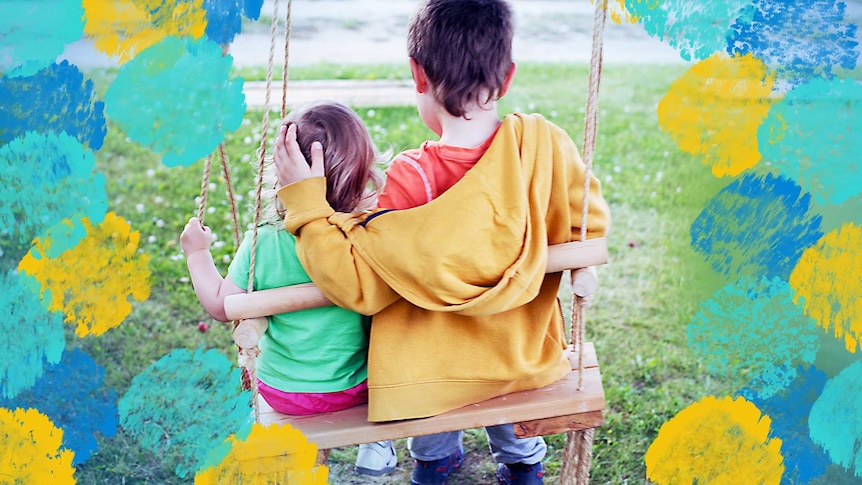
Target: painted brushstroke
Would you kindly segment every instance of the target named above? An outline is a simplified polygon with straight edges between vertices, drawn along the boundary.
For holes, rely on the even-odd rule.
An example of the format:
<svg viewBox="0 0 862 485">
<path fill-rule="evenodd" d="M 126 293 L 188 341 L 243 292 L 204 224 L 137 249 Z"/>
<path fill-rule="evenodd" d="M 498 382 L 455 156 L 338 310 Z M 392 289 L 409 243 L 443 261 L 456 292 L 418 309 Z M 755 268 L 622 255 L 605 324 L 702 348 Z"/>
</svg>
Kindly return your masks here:
<svg viewBox="0 0 862 485">
<path fill-rule="evenodd" d="M 0 401 L 0 406 L 8 408 L 35 408 L 52 420 L 55 425 L 63 429 L 62 447 L 74 451 L 73 465 L 86 462 L 97 448 L 96 434 L 106 437 L 115 436 L 118 427 L 117 392 L 104 387 L 105 370 L 94 361 L 90 356 L 79 348 L 63 354 L 63 360 L 57 365 L 50 367 L 32 388 L 13 399 Z"/>
<path fill-rule="evenodd" d="M 56 58 L 63 53 L 66 44 L 76 41 L 81 38 L 84 26 L 83 11 L 80 0 L 41 0 L 37 2 L 25 1 L 3 2 L 3 13 L 0 17 L 0 70 L 5 71 L 11 77 L 31 75 L 55 62 Z"/>
<path fill-rule="evenodd" d="M 22 391 L 31 388 L 43 374 L 46 366 L 60 361 L 65 345 L 61 314 L 49 312 L 43 305 L 38 296 L 39 286 L 37 282 L 26 275 L 11 271 L 0 275 L 0 309 L 3 313 L 4 331 L 0 333 L 0 353 L 3 357 L 0 361 L 0 397 L 13 398 Z"/>
<path fill-rule="evenodd" d="M 691 245 L 695 251 L 702 255 L 715 271 L 731 277 L 753 275 L 776 276 L 786 280 L 806 249 L 814 245 L 822 236 L 821 228 L 822 217 L 813 210 L 810 195 L 802 192 L 801 188 L 791 180 L 769 174 L 762 176 L 748 174 L 733 181 L 707 202 L 706 206 L 691 225 Z"/>
<path fill-rule="evenodd" d="M 781 484 L 807 483 L 825 473 L 830 461 L 821 447 L 812 442 L 809 433 L 808 417 L 814 403 L 820 395 L 827 380 L 826 374 L 813 366 L 798 366 L 796 377 L 790 385 L 779 393 L 767 399 L 751 398 L 752 403 L 756 405 L 764 415 L 768 415 L 772 421 L 771 436 L 782 440 L 781 451 L 784 458 L 785 471 Z M 742 394 L 752 395 L 757 394 L 751 390 L 744 390 Z"/>
<path fill-rule="evenodd" d="M 87 235 L 73 248 L 53 258 L 46 255 L 51 245 L 51 236 L 34 240 L 34 246 L 19 264 L 18 270 L 33 276 L 41 285 L 41 296 L 51 311 L 63 312 L 65 321 L 76 325 L 75 335 L 82 337 L 89 335 L 97 336 L 118 325 L 131 313 L 132 307 L 128 297 L 142 302 L 149 297 L 150 289 L 149 255 L 138 253 L 140 233 L 131 230 L 131 226 L 120 217 L 109 211 L 102 224 L 95 226 L 86 218 L 81 220 Z"/>
<path fill-rule="evenodd" d="M 811 193 L 816 203 L 820 205 L 839 205 L 862 193 L 862 137 L 858 136 L 862 124 L 862 85 L 850 79 L 838 80 L 827 80 L 817 79 L 791 90 L 782 101 L 774 106 L 757 134 L 762 154 L 778 172 L 797 181 L 805 190 Z"/>
<path fill-rule="evenodd" d="M 657 437 L 646 453 L 647 478 L 659 484 L 694 483 L 738 483 L 741 477 L 745 477 L 748 483 L 779 484 L 784 468 L 780 452 L 781 440 L 768 437 L 771 421 L 767 416 L 763 416 L 753 404 L 743 399 L 706 397 L 684 409 L 662 426 Z"/>
<path fill-rule="evenodd" d="M 752 392 L 761 398 L 767 398 L 782 390 L 796 377 L 796 363 L 809 364 L 813 362 L 819 347 L 814 320 L 803 314 L 800 308 L 793 304 L 794 293 L 787 283 L 777 278 L 769 279 L 744 278 L 719 290 L 711 299 L 702 303 L 692 323 L 687 326 L 688 344 L 704 365 L 718 371 L 745 375 L 749 380 Z"/>
<path fill-rule="evenodd" d="M 805 313 L 815 319 L 818 325 L 825 330 L 831 330 L 836 339 L 843 339 L 846 349 L 854 354 L 862 341 L 862 260 L 862 227 L 848 223 L 824 235 L 817 244 L 804 252 L 788 281 L 795 291 L 796 296 L 795 301 L 803 307 Z"/>
<path fill-rule="evenodd" d="M 263 0 L 203 0 L 203 7 L 206 11 L 206 19 L 207 23 L 205 33 L 208 38 L 217 44 L 224 45 L 231 43 L 242 30 L 242 15 L 251 20 L 257 20 L 260 16 Z"/>
<path fill-rule="evenodd" d="M 86 217 L 99 224 L 103 219 L 108 207 L 104 176 L 96 171 L 93 153 L 85 148 L 74 138 L 63 132 L 57 134 L 28 132 L 0 147 L 0 185 L 5 189 L 0 196 L 0 226 L 11 238 L 21 242 L 28 242 L 37 237 L 44 237 L 46 228 L 64 219 Z M 77 244 L 76 240 L 70 240 L 71 245 Z M 72 248 L 68 244 L 63 250 Z"/>
<path fill-rule="evenodd" d="M 862 399 L 858 398 L 862 395 L 862 362 L 856 362 L 845 369 L 826 383 L 822 393 L 812 407 L 809 422 L 811 439 L 825 449 L 833 462 L 854 470 L 856 477 L 862 477 Z"/>
<path fill-rule="evenodd" d="M 49 418 L 34 409 L 21 409 L 11 410 L 0 408 L 0 450 L 5 450 L 0 456 L 0 476 L 4 483 L 68 485 L 75 484 L 73 461 L 73 452 L 62 448 L 63 431 L 55 426 Z"/>
<path fill-rule="evenodd" d="M 750 56 L 732 58 L 722 54 L 715 54 L 691 67 L 685 74 L 675 81 L 658 105 L 658 118 L 660 127 L 675 141 L 681 150 L 701 157 L 702 162 L 712 168 L 712 173 L 718 177 L 737 175 L 757 164 L 761 158 L 756 134 L 758 128 L 766 117 L 773 102 L 770 96 L 775 79 L 767 73 L 767 68 L 761 61 Z"/>
<path fill-rule="evenodd" d="M 203 0 L 180 0 L 169 2 L 162 0 L 113 0 L 108 2 L 101 0 L 82 0 L 86 18 L 84 33 L 86 37 L 92 41 L 95 48 L 108 55 L 116 58 L 118 62 L 123 63 L 138 55 L 151 46 L 170 36 L 199 39 L 203 36 L 206 28 L 206 12 L 203 7 Z"/>
<path fill-rule="evenodd" d="M 129 137 L 150 150 L 163 156 L 163 163 L 168 166 L 189 165 L 211 153 L 224 138 L 225 134 L 239 128 L 246 108 L 242 78 L 231 78 L 232 56 L 222 56 L 221 47 L 207 40 L 191 41 L 171 37 L 163 40 L 124 65 L 106 93 L 107 113 Z"/>
<path fill-rule="evenodd" d="M 752 54 L 761 59 L 778 73 L 779 79 L 788 80 L 792 84 L 802 83 L 816 77 L 833 78 L 836 69 L 854 70 L 859 53 L 856 38 L 857 26 L 845 20 L 846 5 L 844 1 L 830 0 L 759 0 L 754 2 L 753 14 L 740 17 L 734 24 L 728 39 L 727 51 L 732 54 Z"/>
<path fill-rule="evenodd" d="M 232 434 L 242 441 L 251 429 L 253 418 L 249 405 L 251 392 L 239 390 L 240 370 L 223 355 L 216 351 L 176 349 L 150 366 L 132 379 L 131 386 L 119 402 L 120 422 L 122 427 L 137 439 L 145 449 L 158 453 L 175 454 L 179 456 L 174 472 L 182 479 L 198 471 L 218 465 L 230 452 L 231 444 L 227 439 Z"/>
<path fill-rule="evenodd" d="M 266 426 L 255 423 L 246 440 L 238 440 L 232 436 L 228 439 L 231 445 L 231 451 L 217 466 L 203 470 L 195 475 L 195 485 L 217 485 L 221 484 L 250 485 L 273 483 L 288 483 L 292 485 L 323 485 L 328 483 L 328 466 L 315 466 L 318 447 L 309 442 L 301 432 L 287 424 Z"/>
<path fill-rule="evenodd" d="M 62 131 L 73 137 L 86 147 L 96 151 L 102 146 L 107 130 L 104 114 L 104 102 L 95 100 L 93 82 L 88 78 L 85 82 L 83 74 L 74 66 L 64 61 L 41 70 L 30 76 L 18 77 L 0 77 L 0 99 L 4 102 L 0 111 L 0 144 L 8 142 L 31 131 L 43 133 L 51 132 L 58 133 Z"/>
<path fill-rule="evenodd" d="M 728 0 L 720 2 L 694 2 L 690 0 L 625 0 L 626 10 L 639 22 L 643 24 L 644 29 L 648 34 L 661 40 L 678 50 L 681 58 L 687 61 L 705 59 L 717 52 L 724 52 L 727 46 L 727 39 L 731 32 L 730 26 L 740 17 L 748 19 L 753 13 L 750 0 Z"/>
</svg>

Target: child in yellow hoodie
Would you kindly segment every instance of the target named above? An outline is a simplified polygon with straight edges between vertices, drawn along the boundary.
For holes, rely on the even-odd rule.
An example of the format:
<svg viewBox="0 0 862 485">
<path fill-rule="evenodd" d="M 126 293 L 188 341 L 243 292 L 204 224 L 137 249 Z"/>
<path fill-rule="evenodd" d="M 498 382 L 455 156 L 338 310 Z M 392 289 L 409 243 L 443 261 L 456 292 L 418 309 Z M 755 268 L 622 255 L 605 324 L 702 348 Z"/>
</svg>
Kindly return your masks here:
<svg viewBox="0 0 862 485">
<path fill-rule="evenodd" d="M 500 119 L 495 102 L 508 91 L 516 71 L 511 55 L 513 26 L 510 7 L 502 0 L 426 0 L 411 22 L 408 35 L 408 51 L 420 118 L 440 139 L 399 155 L 391 165 L 379 205 L 385 209 L 369 215 L 335 213 L 326 202 L 322 146 L 312 145 L 310 166 L 296 145 L 295 127 L 278 132 L 274 156 L 282 188 L 278 194 L 286 210 L 285 227 L 297 237 L 297 254 L 314 282 L 333 303 L 373 317 L 369 356 L 369 421 L 382 421 L 426 417 L 507 393 L 546 386 L 571 371 L 563 352 L 566 342 L 557 294 L 561 274 L 544 274 L 548 245 L 579 239 L 586 170 L 569 135 L 539 115 L 511 114 Z M 516 439 L 511 423 L 487 428 L 499 484 L 542 484 L 542 463 L 547 448 L 541 438 Z M 410 451 L 416 461 L 411 484 L 442 484 L 463 459 L 460 432 L 411 438 Z M 609 208 L 602 197 L 598 179 L 590 182 L 588 237 L 604 236 L 610 223 Z"/>
</svg>

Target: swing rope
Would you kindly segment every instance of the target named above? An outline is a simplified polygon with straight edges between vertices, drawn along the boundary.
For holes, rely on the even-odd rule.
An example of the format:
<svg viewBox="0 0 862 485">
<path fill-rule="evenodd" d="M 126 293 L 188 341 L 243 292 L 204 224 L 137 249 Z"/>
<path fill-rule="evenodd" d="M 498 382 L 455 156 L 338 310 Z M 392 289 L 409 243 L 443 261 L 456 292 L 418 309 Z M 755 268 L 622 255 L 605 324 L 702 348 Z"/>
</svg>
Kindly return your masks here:
<svg viewBox="0 0 862 485">
<path fill-rule="evenodd" d="M 598 126 L 598 104 L 602 65 L 602 54 L 603 36 L 607 14 L 607 0 L 595 0 L 594 20 L 588 91 L 585 113 L 583 159 L 586 168 L 582 210 L 580 241 L 586 241 L 590 182 L 593 166 Z M 584 484 L 588 483 L 592 457 L 592 446 L 594 435 L 594 429 L 568 432 L 563 454 L 560 483 L 571 483 Z M 573 348 L 577 349 L 579 374 L 578 381 L 578 390 L 583 387 L 583 362 L 585 337 L 586 309 L 590 304 L 590 297 L 581 297 L 573 292 L 572 311 L 572 338 Z M 571 271 L 572 284 L 575 278 L 575 272 Z"/>
<path fill-rule="evenodd" d="M 272 19 L 269 56 L 266 80 L 266 89 L 264 102 L 256 187 L 255 209 L 252 234 L 251 254 L 247 292 L 251 293 L 254 289 L 254 274 L 256 262 L 256 250 L 262 207 L 263 178 L 266 165 L 267 141 L 269 126 L 269 111 L 274 64 L 276 36 L 278 21 L 279 0 L 274 0 L 274 14 Z M 260 348 L 256 345 L 250 348 L 239 348 L 238 361 L 245 371 L 243 375 L 243 389 L 252 390 L 252 405 L 254 410 L 255 422 L 259 422 L 258 392 L 256 374 L 256 360 L 260 353 Z M 288 0 L 285 22 L 285 52 L 282 85 L 282 98 L 281 115 L 283 119 L 286 114 L 287 110 L 286 96 L 288 76 L 288 54 L 292 1 Z"/>
</svg>

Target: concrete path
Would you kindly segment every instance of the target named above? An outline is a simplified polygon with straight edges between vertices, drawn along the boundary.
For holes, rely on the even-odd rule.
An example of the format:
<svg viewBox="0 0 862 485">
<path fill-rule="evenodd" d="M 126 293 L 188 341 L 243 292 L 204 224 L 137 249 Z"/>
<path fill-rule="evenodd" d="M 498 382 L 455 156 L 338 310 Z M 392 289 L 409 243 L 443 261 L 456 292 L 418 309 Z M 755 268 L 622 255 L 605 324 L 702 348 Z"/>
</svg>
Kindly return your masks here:
<svg viewBox="0 0 862 485">
<path fill-rule="evenodd" d="M 352 107 L 408 106 L 416 104 L 412 80 L 341 80 L 289 81 L 287 89 L 287 106 L 291 108 L 313 101 L 326 99 L 339 102 Z M 244 89 L 247 106 L 251 108 L 263 108 L 266 94 L 266 83 L 257 81 L 245 82 Z M 269 107 L 274 110 L 280 110 L 282 99 L 282 81 L 272 81 Z"/>
</svg>

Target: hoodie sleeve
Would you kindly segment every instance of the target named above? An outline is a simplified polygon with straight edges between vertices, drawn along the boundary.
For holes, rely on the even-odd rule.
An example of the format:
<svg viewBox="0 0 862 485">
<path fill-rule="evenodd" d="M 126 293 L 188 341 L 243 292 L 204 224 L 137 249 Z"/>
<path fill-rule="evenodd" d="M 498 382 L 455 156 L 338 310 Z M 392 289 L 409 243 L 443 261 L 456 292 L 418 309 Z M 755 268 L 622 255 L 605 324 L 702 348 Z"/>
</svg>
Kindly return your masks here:
<svg viewBox="0 0 862 485">
<path fill-rule="evenodd" d="M 398 295 L 388 286 L 355 250 L 338 223 L 356 223 L 356 218 L 346 217 L 329 217 L 336 214 L 325 199 L 326 183 L 324 177 L 316 177 L 291 184 L 280 189 L 277 194 L 287 213 L 284 224 L 286 229 L 297 237 L 297 255 L 305 270 L 324 295 L 338 306 L 366 315 L 373 315 L 398 299 Z"/>
</svg>

